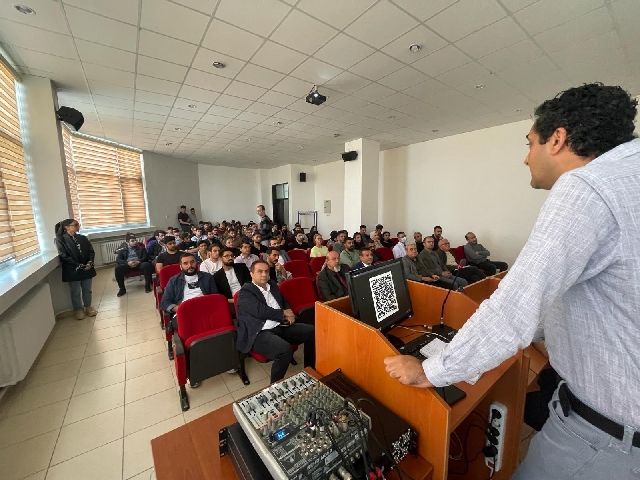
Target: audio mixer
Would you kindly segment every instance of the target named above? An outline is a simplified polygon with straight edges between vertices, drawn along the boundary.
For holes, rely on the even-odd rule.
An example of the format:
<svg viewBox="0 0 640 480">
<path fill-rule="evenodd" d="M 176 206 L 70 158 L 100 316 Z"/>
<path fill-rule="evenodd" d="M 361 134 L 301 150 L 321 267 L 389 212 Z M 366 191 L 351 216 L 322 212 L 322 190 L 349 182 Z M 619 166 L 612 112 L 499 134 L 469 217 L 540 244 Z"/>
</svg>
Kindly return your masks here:
<svg viewBox="0 0 640 480">
<path fill-rule="evenodd" d="M 301 372 L 233 403 L 233 411 L 245 434 L 273 477 L 279 480 L 325 479 L 330 480 L 351 480 L 358 471 L 364 471 L 364 466 L 367 461 L 367 437 L 372 424 L 370 418 L 345 401 L 343 397 L 305 372 Z"/>
</svg>

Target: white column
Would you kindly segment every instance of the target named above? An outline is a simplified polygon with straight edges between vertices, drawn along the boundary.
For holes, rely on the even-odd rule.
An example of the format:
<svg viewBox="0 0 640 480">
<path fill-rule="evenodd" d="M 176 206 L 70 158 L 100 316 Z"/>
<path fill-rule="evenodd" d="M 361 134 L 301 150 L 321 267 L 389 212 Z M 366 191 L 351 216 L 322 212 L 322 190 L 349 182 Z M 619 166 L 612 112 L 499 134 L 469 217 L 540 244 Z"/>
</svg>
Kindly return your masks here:
<svg viewBox="0 0 640 480">
<path fill-rule="evenodd" d="M 359 154 L 356 160 L 344 162 L 345 175 L 344 188 L 344 224 L 350 235 L 359 230 L 361 224 L 367 225 L 367 230 L 372 231 L 378 222 L 378 188 L 379 166 L 379 142 L 362 138 L 345 143 L 345 151 L 355 151 Z"/>
</svg>

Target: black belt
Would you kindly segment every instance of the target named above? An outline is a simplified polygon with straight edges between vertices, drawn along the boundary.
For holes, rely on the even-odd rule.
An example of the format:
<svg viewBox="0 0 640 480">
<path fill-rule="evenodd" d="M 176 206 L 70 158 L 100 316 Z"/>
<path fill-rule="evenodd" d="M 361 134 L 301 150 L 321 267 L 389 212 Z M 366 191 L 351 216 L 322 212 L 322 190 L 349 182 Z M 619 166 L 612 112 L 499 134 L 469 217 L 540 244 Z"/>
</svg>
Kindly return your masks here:
<svg viewBox="0 0 640 480">
<path fill-rule="evenodd" d="M 623 440 L 625 427 L 606 417 L 591 408 L 578 399 L 570 390 L 564 382 L 559 389 L 559 399 L 565 418 L 572 411 L 597 428 L 611 436 L 619 440 Z M 640 432 L 636 431 L 633 436 L 632 445 L 634 447 L 640 448 Z"/>
</svg>

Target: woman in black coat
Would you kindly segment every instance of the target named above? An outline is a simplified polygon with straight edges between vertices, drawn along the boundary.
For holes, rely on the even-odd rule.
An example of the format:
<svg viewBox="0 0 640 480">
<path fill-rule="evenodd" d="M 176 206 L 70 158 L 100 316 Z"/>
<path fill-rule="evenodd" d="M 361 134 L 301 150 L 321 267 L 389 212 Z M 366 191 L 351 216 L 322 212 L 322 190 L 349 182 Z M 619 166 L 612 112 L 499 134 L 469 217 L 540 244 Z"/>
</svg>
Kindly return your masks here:
<svg viewBox="0 0 640 480">
<path fill-rule="evenodd" d="M 91 286 L 93 278 L 96 274 L 94 263 L 95 252 L 86 236 L 77 233 L 79 229 L 79 223 L 73 219 L 67 219 L 55 225 L 56 236 L 55 242 L 62 265 L 62 281 L 70 284 L 71 297 L 76 319 L 81 320 L 88 316 L 95 316 L 98 312 L 91 306 L 92 296 Z"/>
</svg>

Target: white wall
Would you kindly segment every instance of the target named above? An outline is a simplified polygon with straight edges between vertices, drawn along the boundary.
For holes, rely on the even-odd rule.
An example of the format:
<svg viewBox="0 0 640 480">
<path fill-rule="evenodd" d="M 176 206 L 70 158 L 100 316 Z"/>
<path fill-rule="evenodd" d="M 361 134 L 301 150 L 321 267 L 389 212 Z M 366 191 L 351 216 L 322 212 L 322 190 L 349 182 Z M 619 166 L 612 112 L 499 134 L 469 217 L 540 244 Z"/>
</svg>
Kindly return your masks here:
<svg viewBox="0 0 640 480">
<path fill-rule="evenodd" d="M 307 165 L 291 164 L 291 180 L 289 186 L 289 207 L 291 219 L 289 225 L 294 225 L 298 218 L 297 211 L 307 211 L 318 210 L 315 206 L 315 176 L 313 172 L 314 168 Z M 305 216 L 301 218 L 301 223 L 306 232 L 313 223 L 313 216 Z M 300 173 L 306 173 L 306 182 L 300 182 Z"/>
<path fill-rule="evenodd" d="M 179 207 L 183 204 L 188 208 L 195 207 L 198 219 L 202 218 L 198 172 L 199 165 L 183 160 L 169 157 L 145 151 L 143 155 L 144 159 L 144 170 L 150 225 L 163 229 L 170 225 L 178 227 L 177 215 L 180 211 Z"/>
<path fill-rule="evenodd" d="M 201 214 L 200 218 L 206 221 L 219 222 L 232 219 L 240 220 L 244 225 L 251 220 L 256 221 L 255 209 L 257 205 L 261 203 L 260 192 L 260 171 L 253 169 L 237 168 L 205 165 L 199 164 L 198 169 L 199 188 L 200 194 Z"/>
<path fill-rule="evenodd" d="M 313 184 L 315 195 L 315 208 L 318 212 L 318 230 L 326 240 L 332 230 L 341 230 L 344 226 L 344 184 L 345 174 L 343 161 L 338 161 L 314 166 Z M 324 213 L 324 200 L 331 200 L 331 213 L 327 214 Z"/>
<path fill-rule="evenodd" d="M 272 169 L 264 169 L 260 170 L 260 188 L 260 199 L 259 204 L 264 205 L 268 216 L 273 220 L 272 185 L 286 183 L 288 183 L 291 189 L 292 177 L 292 165 L 285 165 Z M 295 221 L 294 218 L 291 199 L 291 192 L 290 190 L 289 213 L 289 218 L 287 221 L 288 225 L 291 227 Z"/>
<path fill-rule="evenodd" d="M 381 173 L 384 179 L 380 202 L 382 209 L 381 224 L 394 234 L 399 229 L 405 230 L 410 237 L 417 230 L 429 235 L 436 224 L 442 225 L 445 235 L 454 246 L 465 244 L 465 232 L 474 231 L 481 243 L 493 253 L 492 258 L 512 264 L 529 236 L 547 192 L 532 189 L 529 185 L 530 177 L 529 170 L 523 163 L 527 150 L 525 138 L 532 124 L 528 120 L 421 143 L 381 152 Z"/>
</svg>

